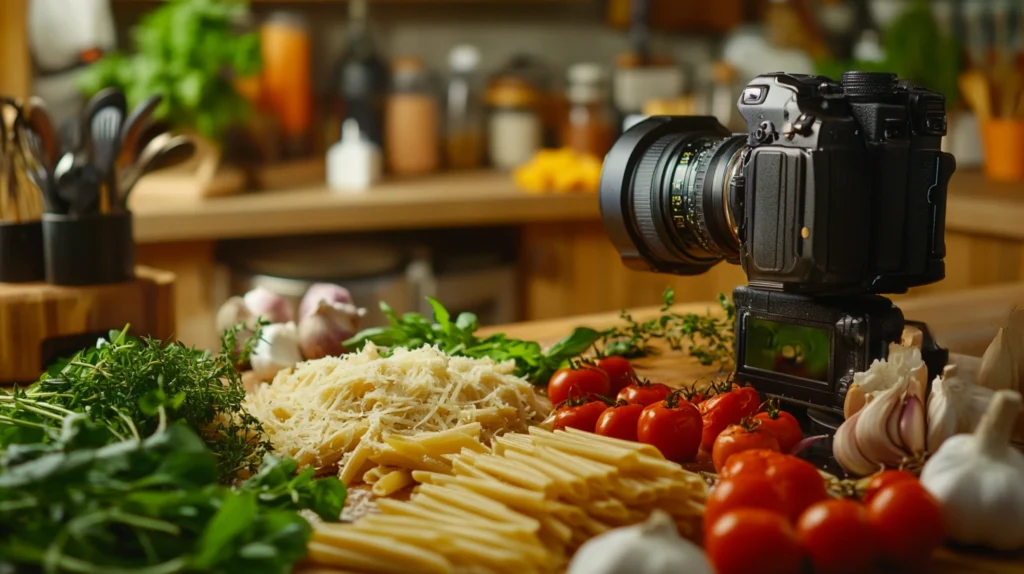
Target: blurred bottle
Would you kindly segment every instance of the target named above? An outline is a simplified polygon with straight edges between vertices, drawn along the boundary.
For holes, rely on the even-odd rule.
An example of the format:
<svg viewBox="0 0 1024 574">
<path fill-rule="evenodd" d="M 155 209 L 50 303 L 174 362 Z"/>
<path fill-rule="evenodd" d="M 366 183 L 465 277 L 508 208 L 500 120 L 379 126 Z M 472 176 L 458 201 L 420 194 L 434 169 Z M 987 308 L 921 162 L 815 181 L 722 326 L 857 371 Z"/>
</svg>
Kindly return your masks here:
<svg viewBox="0 0 1024 574">
<path fill-rule="evenodd" d="M 448 57 L 452 75 L 448 85 L 446 96 L 447 101 L 445 146 L 448 166 L 453 169 L 469 169 L 479 167 L 483 158 L 484 114 L 479 87 L 478 70 L 480 54 L 476 47 L 469 45 L 455 46 Z"/>
<path fill-rule="evenodd" d="M 494 79 L 487 93 L 487 102 L 490 107 L 488 125 L 488 154 L 494 166 L 499 169 L 510 170 L 529 161 L 542 146 L 543 134 L 543 124 L 539 109 L 541 98 L 537 90 L 523 78 L 515 76 L 505 76 Z"/>
<path fill-rule="evenodd" d="M 428 173 L 438 170 L 440 163 L 440 116 L 434 80 L 421 59 L 414 57 L 397 58 L 393 64 L 392 93 L 388 98 L 385 114 L 385 154 L 388 167 L 393 173 L 407 175 Z"/>
<path fill-rule="evenodd" d="M 370 33 L 365 0 L 352 0 L 349 4 L 349 21 L 346 36 L 346 49 L 336 68 L 334 87 L 334 114 L 341 123 L 349 117 L 356 120 L 363 135 L 380 147 L 384 148 L 383 117 L 389 82 L 389 68 L 378 54 Z"/>
<path fill-rule="evenodd" d="M 602 158 L 610 148 L 614 134 L 615 119 L 609 105 L 605 71 L 600 65 L 591 63 L 583 63 L 570 66 L 567 76 L 569 85 L 566 94 L 570 107 L 566 123 L 562 131 L 562 145 L 573 149 L 578 152 Z"/>
<path fill-rule="evenodd" d="M 302 16 L 292 13 L 279 12 L 271 15 L 261 28 L 261 43 L 263 64 L 261 75 L 261 95 L 277 121 L 283 137 L 285 156 L 298 157 L 305 155 L 308 146 L 311 123 L 310 41 L 308 27 Z"/>
</svg>

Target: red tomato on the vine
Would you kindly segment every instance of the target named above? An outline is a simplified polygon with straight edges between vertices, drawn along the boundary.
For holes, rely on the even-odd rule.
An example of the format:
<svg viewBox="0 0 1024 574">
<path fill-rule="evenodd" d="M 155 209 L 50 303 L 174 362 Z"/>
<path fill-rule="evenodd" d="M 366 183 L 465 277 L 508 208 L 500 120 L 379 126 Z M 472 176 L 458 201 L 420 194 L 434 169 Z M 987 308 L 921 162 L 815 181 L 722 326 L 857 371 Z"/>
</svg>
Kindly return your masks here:
<svg viewBox="0 0 1024 574">
<path fill-rule="evenodd" d="M 722 479 L 717 484 L 708 496 L 705 505 L 704 522 L 705 532 L 709 531 L 721 516 L 729 512 L 749 508 L 755 508 L 773 511 L 785 515 L 786 511 L 784 503 L 770 481 L 762 476 L 745 475 Z"/>
<path fill-rule="evenodd" d="M 721 472 L 732 455 L 745 451 L 766 449 L 776 451 L 780 449 L 777 439 L 759 423 L 747 418 L 739 424 L 731 425 L 724 430 L 715 440 L 712 451 L 712 459 L 716 472 Z"/>
<path fill-rule="evenodd" d="M 800 572 L 803 558 L 796 534 L 785 515 L 773 511 L 756 508 L 747 508 L 726 513 L 718 519 L 705 534 L 705 545 L 707 556 L 717 574 L 790 574 Z"/>
<path fill-rule="evenodd" d="M 626 358 L 619 356 L 610 356 L 599 358 L 595 363 L 597 368 L 605 372 L 608 376 L 610 384 L 609 396 L 615 396 L 624 388 L 630 385 L 636 377 L 635 369 Z"/>
<path fill-rule="evenodd" d="M 789 413 L 781 410 L 774 404 L 770 404 L 767 410 L 754 415 L 754 419 L 760 422 L 762 428 L 774 436 L 778 442 L 780 452 L 789 453 L 799 444 L 803 437 L 803 433 L 799 423 L 795 417 Z"/>
<path fill-rule="evenodd" d="M 769 462 L 765 476 L 774 483 L 779 494 L 786 506 L 789 518 L 795 522 L 804 511 L 813 504 L 829 498 L 824 480 L 814 465 L 800 458 L 789 455 L 784 455 L 780 458 L 774 459 Z"/>
<path fill-rule="evenodd" d="M 700 414 L 697 407 L 682 399 L 679 393 L 672 393 L 665 400 L 648 405 L 641 414 L 638 424 L 638 441 L 656 447 L 666 459 L 678 462 L 694 458 L 699 450 L 702 425 Z"/>
<path fill-rule="evenodd" d="M 645 409 L 644 405 L 621 402 L 605 409 L 598 419 L 595 430 L 595 434 L 636 442 L 638 438 L 638 428 L 640 416 Z"/>
<path fill-rule="evenodd" d="M 636 381 L 621 390 L 618 394 L 616 399 L 645 406 L 659 402 L 664 400 L 673 392 L 671 388 L 661 383 L 652 383 L 648 381 Z"/>
<path fill-rule="evenodd" d="M 728 457 L 724 466 L 719 472 L 719 476 L 724 479 L 744 475 L 765 476 L 772 461 L 783 458 L 782 453 L 772 450 L 760 449 L 740 452 Z"/>
<path fill-rule="evenodd" d="M 871 478 L 867 485 L 866 490 L 861 500 L 864 504 L 869 504 L 876 495 L 880 491 L 887 486 L 900 482 L 909 481 L 916 482 L 919 480 L 912 474 L 903 470 L 884 470 Z"/>
<path fill-rule="evenodd" d="M 941 545 L 945 537 L 945 528 L 942 509 L 939 502 L 917 481 L 900 481 L 889 485 L 878 491 L 867 506 L 867 520 L 877 533 L 880 553 L 884 560 L 899 567 L 906 568 L 925 563 L 936 548 Z"/>
<path fill-rule="evenodd" d="M 745 418 L 754 415 L 760 407 L 760 394 L 751 387 L 743 387 L 714 396 L 700 404 L 700 411 L 703 417 L 703 428 L 701 445 L 706 451 L 711 451 L 717 436 L 730 425 L 738 423 Z"/>
<path fill-rule="evenodd" d="M 548 384 L 548 395 L 552 403 L 557 405 L 571 399 L 586 398 L 594 395 L 603 397 L 609 394 L 610 384 L 607 374 L 596 368 L 588 366 L 578 368 L 570 368 L 560 369 L 553 374 Z"/>
<path fill-rule="evenodd" d="M 598 400 L 574 399 L 561 404 L 557 408 L 555 412 L 552 426 L 554 430 L 563 430 L 567 428 L 572 428 L 587 432 L 594 432 L 599 418 L 608 406 L 604 401 Z"/>
</svg>

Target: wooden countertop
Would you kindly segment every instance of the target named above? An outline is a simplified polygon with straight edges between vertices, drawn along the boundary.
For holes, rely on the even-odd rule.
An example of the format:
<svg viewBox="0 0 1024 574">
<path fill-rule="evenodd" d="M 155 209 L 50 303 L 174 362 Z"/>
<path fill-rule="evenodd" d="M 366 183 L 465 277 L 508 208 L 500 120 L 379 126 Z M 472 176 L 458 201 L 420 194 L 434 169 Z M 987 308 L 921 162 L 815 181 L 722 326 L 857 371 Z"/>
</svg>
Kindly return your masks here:
<svg viewBox="0 0 1024 574">
<path fill-rule="evenodd" d="M 897 302 L 907 317 L 927 322 L 937 340 L 945 346 L 954 349 L 945 339 L 963 340 L 955 334 L 965 330 L 990 341 L 997 327 L 1008 315 L 1011 309 L 1024 302 L 1024 282 L 954 293 L 909 297 Z M 929 564 L 919 571 L 940 574 L 988 573 L 1007 574 L 1024 572 L 1024 553 L 997 555 L 982 550 L 972 551 L 944 547 L 935 552 Z M 589 326 L 600 330 L 621 323 L 617 313 L 598 314 L 502 326 L 483 329 L 485 333 L 501 332 L 513 337 L 550 343 L 568 334 L 575 326 Z M 703 367 L 682 353 L 667 352 L 661 355 L 639 359 L 633 362 L 639 375 L 677 387 L 690 384 L 694 381 L 715 375 L 713 367 Z M 691 303 L 677 305 L 674 310 L 681 313 L 693 312 L 702 313 L 720 308 L 716 303 Z M 657 316 L 660 311 L 656 308 L 630 310 L 636 320 L 645 320 Z"/>
<path fill-rule="evenodd" d="M 508 174 L 484 171 L 388 181 L 365 193 L 333 193 L 321 185 L 288 190 L 259 192 L 200 200 L 192 198 L 140 197 L 132 199 L 136 240 L 141 243 L 152 243 L 356 231 L 465 226 L 491 226 L 550 221 L 599 220 L 598 199 L 592 194 L 560 194 L 532 195 L 519 191 Z M 947 229 L 951 231 L 1024 240 L 1024 185 L 990 183 L 978 171 L 954 174 L 948 199 Z"/>
</svg>

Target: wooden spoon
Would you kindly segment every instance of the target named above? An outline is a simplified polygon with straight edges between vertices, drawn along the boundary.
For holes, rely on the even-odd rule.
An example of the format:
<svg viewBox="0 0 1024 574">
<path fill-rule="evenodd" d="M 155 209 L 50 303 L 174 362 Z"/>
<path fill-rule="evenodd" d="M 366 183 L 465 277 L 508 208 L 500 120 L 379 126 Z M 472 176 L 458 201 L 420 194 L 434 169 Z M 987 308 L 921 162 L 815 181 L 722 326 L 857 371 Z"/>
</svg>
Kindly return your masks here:
<svg viewBox="0 0 1024 574">
<path fill-rule="evenodd" d="M 991 89 L 987 78 L 982 72 L 975 70 L 968 70 L 960 75 L 958 83 L 961 91 L 969 105 L 973 110 L 979 121 L 990 119 L 992 114 Z"/>
</svg>

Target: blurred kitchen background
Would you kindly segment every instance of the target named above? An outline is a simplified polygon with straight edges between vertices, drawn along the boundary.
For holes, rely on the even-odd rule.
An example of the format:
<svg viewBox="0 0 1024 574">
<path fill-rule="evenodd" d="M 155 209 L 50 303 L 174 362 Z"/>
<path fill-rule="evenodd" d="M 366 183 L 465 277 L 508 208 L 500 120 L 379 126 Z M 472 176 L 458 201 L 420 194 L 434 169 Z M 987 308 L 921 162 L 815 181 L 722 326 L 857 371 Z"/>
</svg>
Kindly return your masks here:
<svg viewBox="0 0 1024 574">
<path fill-rule="evenodd" d="M 451 309 L 475 311 L 486 325 L 657 304 L 666 285 L 674 287 L 679 301 L 708 300 L 744 281 L 740 268 L 723 264 L 700 277 L 672 277 L 632 272 L 623 267 L 602 230 L 595 194 L 603 155 L 624 127 L 647 114 L 708 114 L 739 132 L 736 97 L 747 81 L 759 73 L 781 70 L 837 76 L 845 69 L 887 70 L 946 94 L 951 126 L 945 145 L 959 161 L 948 201 L 947 280 L 919 291 L 949 290 L 1024 279 L 1024 60 L 1024 1 L 824 0 L 313 0 L 236 2 L 224 0 L 1 0 L 0 5 L 0 93 L 23 98 L 34 94 L 46 100 L 65 140 L 73 139 L 82 103 L 102 87 L 121 86 L 131 107 L 155 92 L 164 96 L 156 122 L 196 138 L 198 152 L 190 163 L 144 175 L 130 195 L 139 263 L 176 272 L 177 336 L 190 344 L 213 345 L 216 309 L 229 297 L 258 285 L 297 299 L 312 281 L 344 284 L 375 322 L 377 301 L 385 300 L 398 310 L 424 310 L 424 296 L 435 296 Z"/>
</svg>

